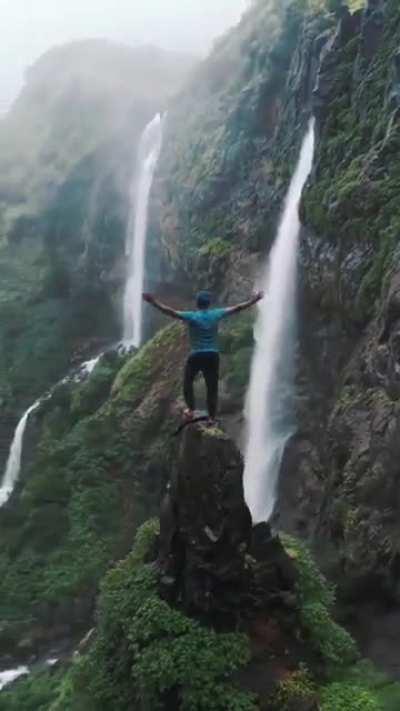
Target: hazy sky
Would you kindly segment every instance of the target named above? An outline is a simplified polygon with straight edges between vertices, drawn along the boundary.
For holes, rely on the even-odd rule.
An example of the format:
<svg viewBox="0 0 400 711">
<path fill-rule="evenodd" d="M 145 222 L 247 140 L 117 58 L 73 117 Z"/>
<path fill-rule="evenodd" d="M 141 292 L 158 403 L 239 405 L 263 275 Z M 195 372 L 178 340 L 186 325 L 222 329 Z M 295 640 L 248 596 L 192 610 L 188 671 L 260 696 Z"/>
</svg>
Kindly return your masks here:
<svg viewBox="0 0 400 711">
<path fill-rule="evenodd" d="M 228 27 L 237 22 L 249 0 L 0 0 L 0 15 L 2 22 L 0 49 L 0 109 L 5 107 L 15 95 L 21 84 L 24 68 L 50 47 L 73 39 L 91 37 L 106 37 L 130 44 L 156 44 L 165 48 L 204 53 L 208 50 L 213 40 Z"/>
</svg>

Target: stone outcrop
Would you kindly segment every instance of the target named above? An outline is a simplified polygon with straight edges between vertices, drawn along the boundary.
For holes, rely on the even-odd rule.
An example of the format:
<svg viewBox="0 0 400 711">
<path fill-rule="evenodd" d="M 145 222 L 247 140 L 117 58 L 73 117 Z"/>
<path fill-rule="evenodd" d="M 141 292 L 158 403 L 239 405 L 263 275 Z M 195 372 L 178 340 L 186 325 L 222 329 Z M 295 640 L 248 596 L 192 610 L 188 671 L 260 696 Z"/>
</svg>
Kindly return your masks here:
<svg viewBox="0 0 400 711">
<path fill-rule="evenodd" d="M 251 515 L 244 500 L 242 479 L 243 471 L 242 457 L 231 439 L 220 430 L 194 425 L 186 428 L 180 444 L 176 465 L 161 508 L 161 528 L 159 549 L 160 591 L 163 597 L 182 606 L 189 614 L 193 614 L 219 627 L 235 627 L 243 616 L 253 617 L 262 611 L 270 613 L 279 608 L 293 611 L 296 600 L 294 589 L 296 577 L 294 567 L 278 539 L 273 537 L 268 526 L 264 524 L 252 528 Z"/>
</svg>

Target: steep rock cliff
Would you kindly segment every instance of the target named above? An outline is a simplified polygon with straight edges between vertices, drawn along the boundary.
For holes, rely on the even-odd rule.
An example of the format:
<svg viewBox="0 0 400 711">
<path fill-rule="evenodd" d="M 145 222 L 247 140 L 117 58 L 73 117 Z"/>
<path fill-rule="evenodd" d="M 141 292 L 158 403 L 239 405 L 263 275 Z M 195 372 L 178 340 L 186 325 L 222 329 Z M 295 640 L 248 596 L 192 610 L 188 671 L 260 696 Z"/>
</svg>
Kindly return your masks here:
<svg viewBox="0 0 400 711">
<path fill-rule="evenodd" d="M 304 435 L 300 469 L 304 468 L 299 487 L 298 519 L 307 529 L 310 518 L 307 502 L 303 512 L 301 501 L 310 486 L 317 494 L 315 502 L 317 538 L 332 543 L 344 588 L 358 596 L 369 587 L 373 596 L 380 593 L 397 601 L 397 480 L 398 376 L 397 372 L 398 228 L 398 115 L 396 100 L 396 67 L 400 14 L 396 3 L 369 3 L 365 14 L 345 15 L 324 54 L 315 95 L 316 112 L 319 120 L 319 140 L 314 174 L 304 200 L 303 216 L 307 226 L 302 254 L 305 287 L 304 308 L 308 316 L 303 339 L 303 359 L 312 361 L 304 369 L 305 410 L 300 410 L 300 430 Z M 320 442 L 310 435 L 314 421 L 305 411 L 318 413 Z"/>
<path fill-rule="evenodd" d="M 307 116 L 313 111 L 317 119 L 317 146 L 314 170 L 302 204 L 303 233 L 301 251 L 300 342 L 297 411 L 299 428 L 284 457 L 278 513 L 280 526 L 314 541 L 323 563 L 347 600 L 363 598 L 389 606 L 398 602 L 399 578 L 397 468 L 398 392 L 398 81 L 399 7 L 395 1 L 368 2 L 365 9 L 337 4 L 335 15 L 319 10 L 308 12 L 297 2 L 288 8 L 256 3 L 239 32 L 246 34 L 246 61 L 237 49 L 235 33 L 223 42 L 198 77 L 176 102 L 161 164 L 162 183 L 160 229 L 169 267 L 176 280 L 212 287 L 220 297 L 238 298 L 249 292 L 268 252 Z M 252 344 L 250 328 L 242 344 L 241 366 L 247 370 Z M 189 99 L 194 107 L 189 126 L 182 122 Z M 275 23 L 262 24 L 272 12 Z"/>
</svg>

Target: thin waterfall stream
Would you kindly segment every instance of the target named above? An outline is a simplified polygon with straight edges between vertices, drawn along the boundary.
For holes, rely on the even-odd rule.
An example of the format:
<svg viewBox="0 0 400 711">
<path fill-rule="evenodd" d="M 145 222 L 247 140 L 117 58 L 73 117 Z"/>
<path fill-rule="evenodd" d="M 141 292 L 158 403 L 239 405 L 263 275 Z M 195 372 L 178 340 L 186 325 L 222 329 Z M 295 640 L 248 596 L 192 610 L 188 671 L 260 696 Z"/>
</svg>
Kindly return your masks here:
<svg viewBox="0 0 400 711">
<path fill-rule="evenodd" d="M 21 459 L 24 435 L 30 414 L 39 406 L 41 400 L 38 400 L 26 411 L 20 420 L 16 428 L 13 440 L 11 444 L 9 455 L 0 489 L 0 507 L 4 505 L 8 500 L 12 493 L 15 485 L 18 479 L 21 467 Z"/>
<path fill-rule="evenodd" d="M 130 212 L 126 240 L 126 254 L 128 258 L 128 271 L 124 299 L 124 318 L 123 343 L 139 347 L 142 341 L 142 295 L 145 273 L 145 260 L 149 199 L 155 171 L 160 154 L 162 145 L 163 127 L 164 117 L 158 113 L 154 118 L 144 129 L 139 145 L 137 160 L 137 167 L 134 173 L 130 193 Z"/>
<path fill-rule="evenodd" d="M 51 390 L 29 407 L 18 422 L 10 448 L 9 454 L 0 488 L 0 508 L 8 501 L 14 489 L 19 477 L 21 469 L 21 462 L 23 450 L 24 436 L 30 415 L 46 400 L 50 397 L 54 390 L 54 386 Z M 69 374 L 59 382 L 64 383 L 74 379 L 79 379 L 90 376 L 101 357 L 102 353 L 100 355 L 82 364 L 75 373 Z"/>
<path fill-rule="evenodd" d="M 139 347 L 142 339 L 142 295 L 144 279 L 145 246 L 146 240 L 149 198 L 155 170 L 161 150 L 162 142 L 163 117 L 158 113 L 145 128 L 140 140 L 138 152 L 138 163 L 131 187 L 131 206 L 127 232 L 126 252 L 129 259 L 128 264 L 128 276 L 126 286 L 124 302 L 124 342 Z M 31 413 L 38 408 L 42 399 L 46 399 L 48 395 L 34 403 L 24 414 L 17 425 L 11 445 L 8 459 L 0 488 L 0 507 L 7 503 L 19 478 L 25 430 Z M 102 354 L 97 357 L 82 364 L 81 369 L 86 375 L 90 375 Z M 69 374 L 63 382 L 69 379 Z"/>
<path fill-rule="evenodd" d="M 245 467 L 244 478 L 245 495 L 254 523 L 269 521 L 275 507 L 279 474 L 285 446 L 295 430 L 293 411 L 295 368 L 295 354 L 297 339 L 297 269 L 300 228 L 299 206 L 303 189 L 312 169 L 315 140 L 315 120 L 311 119 L 302 145 L 299 159 L 285 201 L 276 239 L 270 253 L 262 284 L 265 291 L 265 298 L 260 304 L 255 329 L 256 344 L 252 363 L 250 380 L 245 409 L 247 437 L 245 453 Z"/>
</svg>

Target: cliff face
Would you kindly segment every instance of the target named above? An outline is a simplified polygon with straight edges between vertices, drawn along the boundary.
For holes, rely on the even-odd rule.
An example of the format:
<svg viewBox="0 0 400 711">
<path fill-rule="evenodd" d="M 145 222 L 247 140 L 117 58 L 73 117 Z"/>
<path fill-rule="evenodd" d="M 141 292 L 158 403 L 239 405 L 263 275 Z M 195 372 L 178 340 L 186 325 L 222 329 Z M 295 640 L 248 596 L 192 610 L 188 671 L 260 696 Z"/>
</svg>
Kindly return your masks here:
<svg viewBox="0 0 400 711">
<path fill-rule="evenodd" d="M 221 41 L 212 55 L 196 73 L 188 86 L 176 99 L 169 115 L 160 166 L 160 192 L 159 237 L 165 252 L 167 263 L 176 280 L 189 281 L 196 286 L 207 285 L 221 294 L 238 297 L 251 287 L 260 252 L 265 253 L 271 244 L 283 196 L 289 181 L 309 109 L 308 101 L 317 69 L 321 33 L 332 24 L 332 18 L 324 14 L 310 16 L 308 23 L 304 24 L 304 8 L 301 3 L 277 2 L 255 2 L 238 28 Z"/>
<path fill-rule="evenodd" d="M 299 434 L 287 454 L 282 485 L 281 520 L 284 526 L 333 542 L 351 586 L 358 576 L 362 588 L 368 570 L 386 589 L 391 570 L 396 570 L 397 550 L 393 528 L 397 515 L 396 501 L 397 365 L 398 275 L 397 271 L 398 103 L 397 55 L 399 12 L 395 2 L 369 3 L 365 11 L 341 11 L 340 19 L 319 12 L 305 17 L 296 4 L 288 8 L 256 5 L 240 32 L 246 34 L 246 71 L 233 33 L 210 59 L 207 68 L 176 102 L 161 167 L 165 180 L 160 222 L 162 239 L 177 279 L 195 278 L 197 284 L 212 286 L 221 296 L 241 296 L 249 290 L 273 238 L 278 211 L 299 146 L 307 114 L 314 112 L 317 119 L 317 152 L 313 174 L 301 208 L 304 227 L 301 252 L 302 284 L 300 322 L 302 326 L 298 408 Z M 191 125 L 185 128 L 180 120 L 189 97 L 196 103 Z M 275 17 L 266 30 L 262 18 Z M 227 65 L 233 81 L 227 83 Z M 396 590 L 395 573 L 390 588 Z M 373 546 L 367 536 L 375 535 Z M 355 557 L 353 546 L 361 549 Z"/>
<path fill-rule="evenodd" d="M 397 566 L 398 551 L 396 525 L 398 519 L 397 484 L 398 377 L 397 372 L 398 310 L 398 206 L 396 197 L 398 184 L 398 110 L 396 97 L 397 77 L 396 72 L 400 14 L 396 3 L 370 3 L 364 14 L 345 15 L 335 35 L 325 48 L 314 98 L 319 124 L 319 139 L 314 174 L 304 199 L 303 215 L 306 226 L 302 256 L 304 291 L 303 374 L 304 411 L 300 409 L 300 467 L 292 461 L 288 477 L 300 469 L 298 499 L 291 502 L 297 510 L 296 523 L 309 528 L 309 500 L 301 509 L 309 490 L 313 491 L 316 520 L 312 524 L 317 537 L 332 545 L 331 553 L 337 562 L 336 572 L 347 592 L 358 596 L 369 588 L 387 599 L 397 600 L 398 575 Z M 319 441 L 309 434 L 315 426 Z"/>
<path fill-rule="evenodd" d="M 139 137 L 145 125 L 166 103 L 193 65 L 193 59 L 149 47 L 132 49 L 101 40 L 74 43 L 49 51 L 28 71 L 24 88 L 10 111 L 0 122 L 0 399 L 2 410 L 0 439 L 10 440 L 18 416 L 77 362 L 88 358 L 102 346 L 120 336 L 121 304 L 120 293 L 124 280 L 124 246 L 129 203 L 129 190 Z M 0 451 L 0 467 L 7 454 Z"/>
<path fill-rule="evenodd" d="M 313 111 L 317 120 L 317 148 L 313 174 L 303 199 L 302 220 L 300 319 L 301 329 L 298 388 L 298 433 L 288 449 L 284 463 L 278 512 L 280 526 L 314 541 L 324 565 L 347 598 L 397 605 L 399 574 L 397 473 L 399 296 L 398 249 L 399 126 L 398 83 L 399 8 L 396 1 L 368 2 L 365 9 L 338 9 L 336 16 L 319 11 L 306 14 L 299 4 L 275 6 L 256 4 L 238 33 L 246 37 L 244 58 L 233 34 L 221 44 L 204 69 L 175 104 L 160 170 L 163 178 L 161 194 L 160 233 L 170 271 L 177 281 L 212 287 L 222 299 L 243 297 L 251 288 L 273 238 L 281 203 L 289 180 L 308 115 Z M 253 343 L 250 329 L 236 342 L 238 367 L 246 373 Z M 182 122 L 189 99 L 194 107 L 189 124 Z M 241 406 L 242 387 L 231 412 Z M 231 394 L 229 373 L 225 389 Z M 267 16 L 275 20 L 264 25 Z"/>
</svg>

